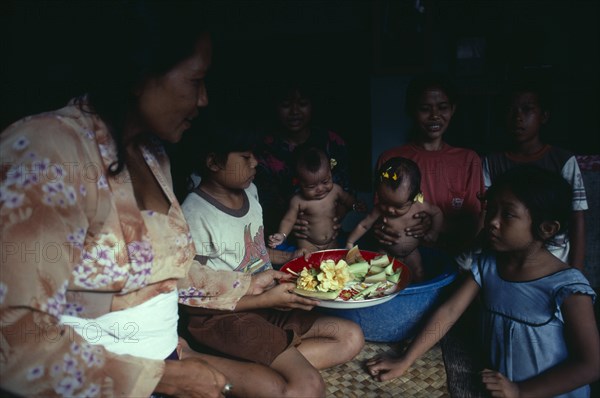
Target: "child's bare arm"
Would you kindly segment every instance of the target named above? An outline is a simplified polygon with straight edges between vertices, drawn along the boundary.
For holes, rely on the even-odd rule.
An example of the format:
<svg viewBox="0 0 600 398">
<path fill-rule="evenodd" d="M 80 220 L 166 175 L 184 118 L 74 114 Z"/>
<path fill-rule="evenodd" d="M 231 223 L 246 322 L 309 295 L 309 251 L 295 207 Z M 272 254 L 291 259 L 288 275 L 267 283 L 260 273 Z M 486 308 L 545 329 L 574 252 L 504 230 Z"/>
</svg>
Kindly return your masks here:
<svg viewBox="0 0 600 398">
<path fill-rule="evenodd" d="M 555 396 L 593 382 L 598 379 L 600 372 L 600 339 L 594 315 L 591 297 L 583 294 L 575 294 L 566 298 L 561 308 L 566 329 L 564 334 L 569 352 L 568 358 L 560 364 L 530 379 L 516 383 L 521 397 Z"/>
<path fill-rule="evenodd" d="M 351 194 L 343 190 L 340 186 L 336 185 L 338 191 L 337 194 L 338 201 L 343 204 L 346 208 L 351 209 L 355 211 L 363 212 L 367 210 L 365 203 L 359 200 Z"/>
<path fill-rule="evenodd" d="M 354 245 L 357 240 L 364 235 L 381 216 L 381 212 L 379 211 L 378 207 L 374 207 L 368 215 L 364 219 L 359 222 L 352 232 L 348 236 L 346 244 L 346 248 L 351 249 Z"/>
<path fill-rule="evenodd" d="M 442 229 L 444 220 L 442 212 L 440 208 L 428 202 L 423 202 L 423 207 L 424 211 L 431 215 L 432 221 L 431 227 L 427 233 L 423 236 L 424 241 L 433 242 L 437 241 L 437 239 Z"/>
<path fill-rule="evenodd" d="M 267 250 L 272 263 L 272 264 L 277 265 L 282 265 L 298 257 L 303 257 L 307 258 L 313 250 L 311 250 L 306 248 L 298 249 L 292 252 L 288 251 L 284 251 L 271 248 L 268 248 Z"/>
<path fill-rule="evenodd" d="M 269 236 L 269 245 L 272 249 L 285 241 L 288 235 L 291 231 L 296 221 L 300 207 L 300 200 L 298 196 L 294 196 L 290 201 L 290 205 L 280 224 L 278 232 L 274 234 Z"/>
<path fill-rule="evenodd" d="M 367 361 L 367 366 L 371 375 L 375 378 L 381 381 L 386 381 L 401 376 L 420 357 L 438 342 L 464 312 L 468 306 L 474 299 L 480 290 L 479 286 L 472 277 L 468 276 L 450 298 L 440 305 L 429 318 L 418 334 L 411 342 L 407 349 L 400 358 L 393 361 L 382 360 L 375 358 Z M 433 333 L 430 331 L 440 331 Z"/>
</svg>

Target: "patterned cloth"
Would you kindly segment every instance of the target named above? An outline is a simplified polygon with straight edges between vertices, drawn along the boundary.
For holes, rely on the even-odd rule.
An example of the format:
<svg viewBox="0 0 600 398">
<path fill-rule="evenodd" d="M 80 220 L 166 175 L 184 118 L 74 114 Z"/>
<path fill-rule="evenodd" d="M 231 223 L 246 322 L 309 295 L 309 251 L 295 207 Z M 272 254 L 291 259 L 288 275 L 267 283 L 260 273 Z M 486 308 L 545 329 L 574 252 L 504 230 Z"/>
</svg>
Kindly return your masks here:
<svg viewBox="0 0 600 398">
<path fill-rule="evenodd" d="M 293 158 L 292 154 L 296 146 L 291 144 L 282 137 L 271 135 L 267 135 L 257 153 L 259 164 L 254 182 L 258 189 L 260 202 L 264 212 L 265 235 L 268 236 L 274 233 L 278 232 L 279 224 L 288 208 L 289 201 L 297 189 L 294 180 L 294 172 L 292 168 Z M 310 136 L 306 143 L 322 149 L 335 166 L 332 170 L 333 180 L 345 190 L 350 190 L 350 180 L 348 172 L 348 154 L 345 142 L 337 133 L 320 128 L 312 127 Z"/>
<path fill-rule="evenodd" d="M 481 295 L 483 307 L 483 347 L 489 347 L 490 366 L 503 374 L 511 380 L 516 382 L 526 380 L 547 370 L 568 359 L 568 350 L 564 337 L 564 322 L 561 307 L 566 298 L 574 294 L 590 295 L 595 300 L 595 293 L 582 273 L 574 268 L 568 268 L 544 277 L 529 281 L 512 282 L 502 279 L 498 273 L 496 259 L 492 254 L 483 254 L 471 270 L 475 281 L 481 288 Z M 590 387 L 586 385 L 558 397 L 589 397 Z"/>
<path fill-rule="evenodd" d="M 0 350 L 2 388 L 26 396 L 40 395 L 47 396 L 149 396 L 162 376 L 164 361 L 117 355 L 85 341 L 69 327 L 57 323 L 62 314 L 92 319 L 108 313 L 138 305 L 162 293 L 178 289 L 180 303 L 231 310 L 248 289 L 251 277 L 238 273 L 213 271 L 193 261 L 195 250 L 183 213 L 172 192 L 168 160 L 161 146 L 155 141 L 139 145 L 145 161 L 172 204 L 168 214 L 142 213 L 137 206 L 129 173 L 125 170 L 116 176 L 107 175 L 106 170 L 116 159 L 116 146 L 105 124 L 91 112 L 72 103 L 60 110 L 26 118 L 10 126 L 0 136 L 2 167 L 0 174 L 0 214 L 2 233 L 2 257 L 0 279 L 0 308 L 2 339 Z"/>
</svg>

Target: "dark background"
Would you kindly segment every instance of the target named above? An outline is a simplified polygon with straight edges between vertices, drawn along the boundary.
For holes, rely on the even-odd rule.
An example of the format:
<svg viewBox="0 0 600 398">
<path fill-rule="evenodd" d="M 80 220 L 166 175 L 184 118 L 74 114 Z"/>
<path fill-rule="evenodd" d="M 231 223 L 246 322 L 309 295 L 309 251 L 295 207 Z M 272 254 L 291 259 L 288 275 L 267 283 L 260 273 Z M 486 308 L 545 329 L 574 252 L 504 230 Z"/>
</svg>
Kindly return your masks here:
<svg viewBox="0 0 600 398">
<path fill-rule="evenodd" d="M 293 1 L 257 0 L 220 1 L 208 0 L 202 2 L 213 31 L 214 61 L 207 83 L 211 105 L 231 112 L 229 116 L 253 119 L 266 131 L 273 127 L 275 115 L 268 96 L 272 88 L 291 76 L 301 75 L 311 81 L 318 95 L 315 99 L 315 119 L 318 124 L 335 130 L 348 141 L 352 159 L 351 172 L 358 190 L 370 191 L 371 150 L 373 141 L 373 103 L 388 100 L 384 97 L 372 102 L 372 79 L 409 78 L 418 72 L 431 71 L 447 74 L 458 84 L 461 93 L 459 108 L 446 137 L 450 143 L 475 149 L 482 154 L 499 148 L 504 141 L 497 115 L 496 98 L 507 81 L 524 72 L 543 77 L 550 87 L 553 103 L 551 121 L 544 132 L 546 141 L 582 154 L 600 154 L 598 116 L 600 112 L 598 72 L 599 65 L 598 24 L 600 6 L 598 1 L 448 1 L 382 0 L 378 1 L 336 0 L 322 1 L 300 0 Z M 95 59 L 81 54 L 89 54 L 90 37 L 110 28 L 108 16 L 116 4 L 109 1 L 12 1 L 0 4 L 2 37 L 1 89 L 1 128 L 25 115 L 61 107 L 72 97 L 82 92 L 86 78 L 81 68 Z"/>
</svg>

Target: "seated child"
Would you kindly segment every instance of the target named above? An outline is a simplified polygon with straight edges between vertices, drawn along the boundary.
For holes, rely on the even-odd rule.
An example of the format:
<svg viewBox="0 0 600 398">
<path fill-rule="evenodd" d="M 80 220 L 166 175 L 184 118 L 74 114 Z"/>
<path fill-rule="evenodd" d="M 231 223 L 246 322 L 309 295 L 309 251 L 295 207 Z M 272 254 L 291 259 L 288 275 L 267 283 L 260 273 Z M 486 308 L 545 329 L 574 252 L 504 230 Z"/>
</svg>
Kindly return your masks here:
<svg viewBox="0 0 600 398">
<path fill-rule="evenodd" d="M 368 215 L 355 228 L 348 237 L 346 245 L 348 249 L 352 248 L 360 237 L 371 228 L 376 221 L 383 217 L 387 218 L 387 223 L 399 231 L 404 231 L 406 227 L 414 223 L 413 216 L 418 213 L 424 211 L 432 216 L 432 224 L 430 229 L 422 238 L 418 238 L 404 234 L 400 236 L 396 244 L 382 248 L 385 252 L 406 264 L 412 270 L 412 282 L 423 280 L 424 276 L 420 253 L 417 249 L 422 239 L 429 242 L 435 242 L 442 227 L 443 217 L 441 210 L 436 206 L 423 201 L 423 197 L 420 191 L 420 183 L 421 177 L 419 169 L 416 163 L 409 159 L 401 157 L 394 157 L 385 162 L 380 168 L 376 177 L 378 202 Z"/>
<path fill-rule="evenodd" d="M 554 256 L 546 249 L 546 242 L 558 234 L 566 231 L 571 209 L 571 187 L 559 174 L 531 166 L 521 166 L 498 176 L 484 196 L 487 204 L 484 228 L 486 247 L 479 259 L 472 266 L 470 274 L 450 297 L 430 317 L 402 355 L 398 358 L 378 357 L 367 361 L 368 372 L 380 382 L 402 376 L 416 360 L 439 341 L 473 301 L 479 298 L 482 304 L 482 349 L 486 353 L 488 368 L 479 373 L 480 380 L 492 397 L 590 397 L 590 384 L 600 376 L 600 341 L 592 304 L 596 294 L 583 274 Z"/>
<path fill-rule="evenodd" d="M 301 394 L 321 394 L 313 390 L 306 391 L 306 380 L 315 380 L 315 387 L 323 384 L 318 369 L 335 365 L 351 360 L 361 349 L 364 341 L 360 327 L 352 322 L 310 311 L 318 302 L 292 293 L 295 284 L 282 281 L 261 294 L 242 298 L 231 312 L 181 306 L 182 318 L 180 329 L 192 343 L 213 350 L 218 354 L 260 363 L 279 372 L 286 383 L 286 389 Z M 216 270 L 246 272 L 255 274 L 271 269 L 271 257 L 282 263 L 307 252 L 301 249 L 293 253 L 267 249 L 264 241 L 261 206 L 258 201 L 256 188 L 252 182 L 257 162 L 252 150 L 256 139 L 244 129 L 230 126 L 208 127 L 199 148 L 197 171 L 201 178 L 200 184 L 186 197 L 182 206 L 197 252 L 197 260 Z M 330 333 L 331 327 L 340 333 Z"/>
<path fill-rule="evenodd" d="M 296 174 L 299 185 L 299 192 L 291 198 L 288 210 L 281 221 L 278 232 L 269 237 L 269 246 L 273 248 L 284 242 L 296 222 L 299 213 L 303 212 L 303 218 L 308 221 L 308 229 L 305 233 L 307 238 L 297 238 L 297 246 L 302 249 L 307 249 L 311 251 L 337 248 L 336 234 L 334 230 L 337 206 L 341 202 L 345 207 L 360 211 L 364 211 L 366 207 L 364 203 L 356 200 L 354 196 L 344 190 L 338 185 L 333 182 L 330 161 L 323 151 L 314 147 L 300 145 L 294 152 L 294 162 Z"/>
</svg>

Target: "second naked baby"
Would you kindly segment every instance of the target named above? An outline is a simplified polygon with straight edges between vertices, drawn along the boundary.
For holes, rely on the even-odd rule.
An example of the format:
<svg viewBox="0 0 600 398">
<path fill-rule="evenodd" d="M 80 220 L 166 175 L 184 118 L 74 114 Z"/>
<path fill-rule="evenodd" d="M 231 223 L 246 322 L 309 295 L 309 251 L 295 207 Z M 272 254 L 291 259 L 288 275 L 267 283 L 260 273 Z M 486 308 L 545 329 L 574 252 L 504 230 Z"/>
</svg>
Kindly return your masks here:
<svg viewBox="0 0 600 398">
<path fill-rule="evenodd" d="M 306 239 L 297 238 L 297 245 L 299 249 L 307 249 L 312 251 L 338 248 L 334 226 L 338 205 L 340 205 L 360 211 L 364 210 L 365 205 L 357 201 L 354 196 L 345 191 L 338 185 L 333 182 L 330 161 L 324 152 L 314 147 L 298 147 L 295 152 L 295 169 L 300 191 L 291 198 L 289 207 L 280 224 L 278 233 L 269 236 L 269 246 L 273 248 L 284 242 L 297 220 L 299 213 L 303 213 L 303 217 L 308 223 L 308 229 L 305 233 Z"/>
<path fill-rule="evenodd" d="M 376 177 L 377 185 L 377 197 L 378 201 L 372 210 L 355 228 L 348 237 L 346 245 L 348 249 L 352 248 L 357 240 L 379 220 L 385 217 L 388 224 L 393 226 L 395 230 L 402 231 L 414 223 L 413 214 L 423 211 L 431 215 L 432 225 L 429 231 L 421 239 L 406 235 L 401 235 L 396 244 L 382 248 L 387 254 L 403 262 L 410 268 L 412 275 L 412 282 L 417 282 L 424 279 L 424 272 L 420 254 L 417 249 L 422 239 L 429 242 L 436 241 L 443 223 L 443 216 L 441 210 L 435 205 L 425 202 L 420 191 L 420 171 L 417 165 L 411 160 L 400 157 L 389 159 L 379 170 Z"/>
</svg>

